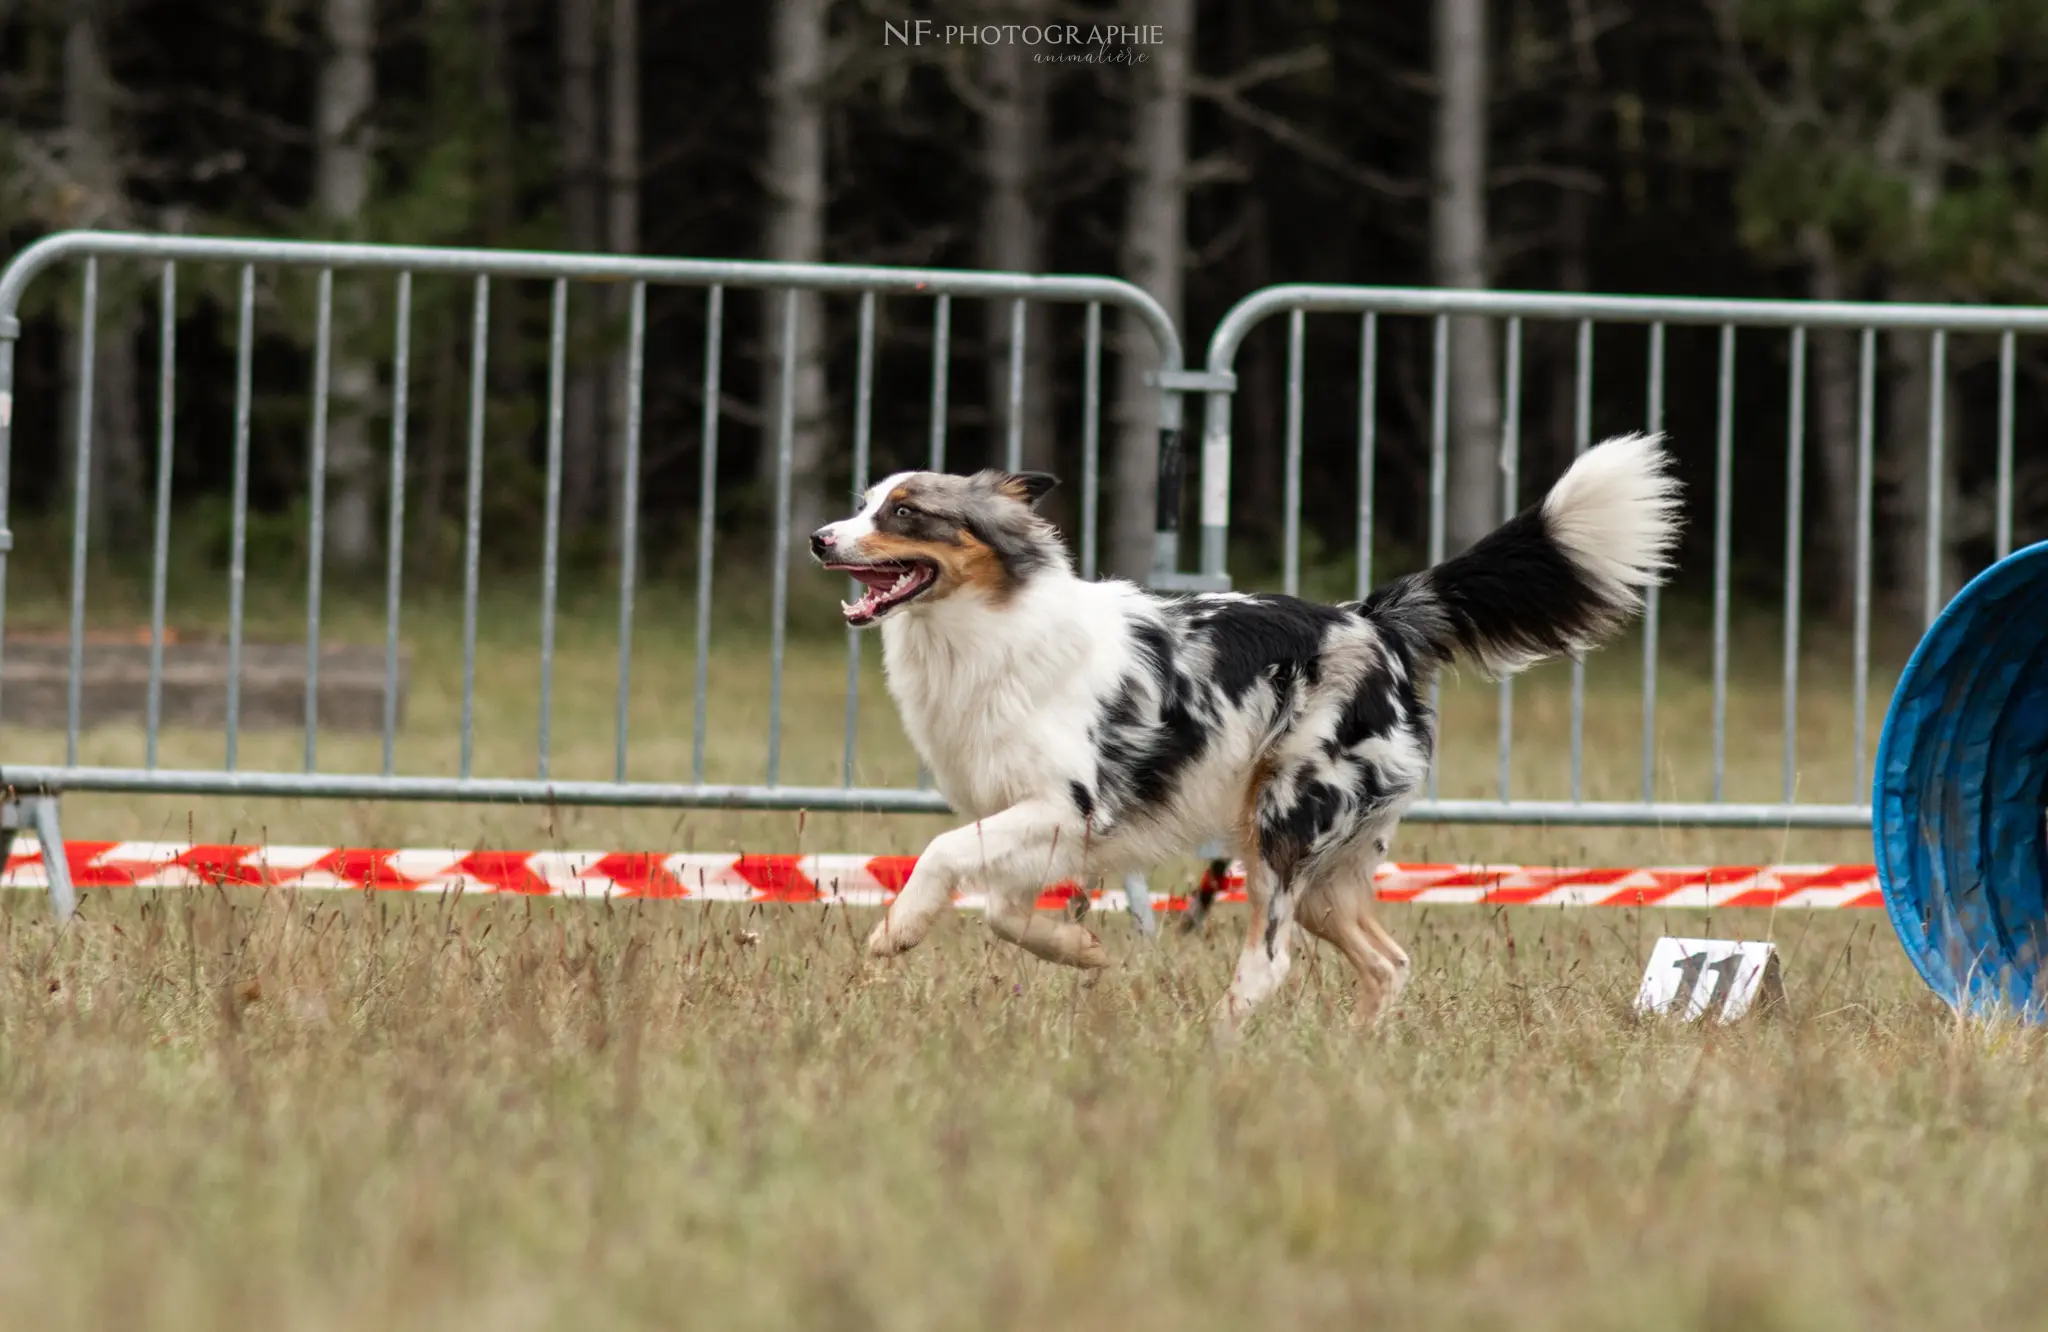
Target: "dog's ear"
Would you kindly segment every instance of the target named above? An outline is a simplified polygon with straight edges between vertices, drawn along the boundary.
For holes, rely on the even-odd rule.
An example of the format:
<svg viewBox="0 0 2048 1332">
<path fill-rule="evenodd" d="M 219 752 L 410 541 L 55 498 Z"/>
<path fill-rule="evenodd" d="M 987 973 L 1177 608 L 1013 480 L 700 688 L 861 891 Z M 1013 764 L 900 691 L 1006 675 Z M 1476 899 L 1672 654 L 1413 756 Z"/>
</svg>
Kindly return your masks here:
<svg viewBox="0 0 2048 1332">
<path fill-rule="evenodd" d="M 1034 507 L 1042 498 L 1059 484 L 1058 479 L 1051 474 L 1039 472 L 1003 473 L 996 482 L 997 488 L 1003 493 Z"/>
</svg>

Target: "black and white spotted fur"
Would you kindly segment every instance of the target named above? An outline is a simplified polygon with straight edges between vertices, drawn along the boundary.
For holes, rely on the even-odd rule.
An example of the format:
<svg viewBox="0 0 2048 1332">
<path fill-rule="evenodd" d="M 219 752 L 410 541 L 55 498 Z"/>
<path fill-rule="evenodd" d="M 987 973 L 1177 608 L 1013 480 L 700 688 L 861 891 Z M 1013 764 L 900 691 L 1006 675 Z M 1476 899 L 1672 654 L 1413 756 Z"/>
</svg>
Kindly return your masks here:
<svg viewBox="0 0 2048 1332">
<path fill-rule="evenodd" d="M 1362 1017 L 1380 1011 L 1406 983 L 1407 957 L 1371 916 L 1372 875 L 1402 814 L 1423 787 L 1436 740 L 1427 686 L 1444 666 L 1462 657 L 1492 675 L 1596 647 L 1638 612 L 1642 590 L 1662 579 L 1678 534 L 1678 488 L 1657 438 L 1623 435 L 1586 452 L 1543 499 L 1454 559 L 1385 585 L 1363 601 L 1324 605 L 1284 596 L 1228 593 L 1162 599 L 1125 582 L 1078 580 L 1055 534 L 1031 509 L 1049 478 L 902 473 L 870 489 L 861 514 L 820 530 L 812 542 L 822 561 L 892 590 L 847 609 L 855 623 L 880 622 L 888 682 L 913 742 L 965 824 L 933 841 L 868 945 L 882 956 L 913 947 L 964 885 L 987 891 L 991 929 L 1042 957 L 1084 967 L 1107 962 L 1098 940 L 1081 925 L 1032 910 L 1042 884 L 1147 868 L 1224 835 L 1245 860 L 1254 924 L 1220 1015 L 1233 1026 L 1286 977 L 1292 922 L 1339 946 L 1360 973 Z"/>
</svg>

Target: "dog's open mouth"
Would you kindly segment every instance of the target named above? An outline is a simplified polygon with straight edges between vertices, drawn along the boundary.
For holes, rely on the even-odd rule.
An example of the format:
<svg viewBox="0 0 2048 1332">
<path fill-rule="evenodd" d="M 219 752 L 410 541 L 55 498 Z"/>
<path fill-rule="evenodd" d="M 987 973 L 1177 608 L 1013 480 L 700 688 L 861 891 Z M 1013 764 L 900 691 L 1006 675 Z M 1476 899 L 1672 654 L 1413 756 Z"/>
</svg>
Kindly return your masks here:
<svg viewBox="0 0 2048 1332">
<path fill-rule="evenodd" d="M 859 627 L 872 623 L 890 610 L 913 600 L 931 588 L 937 577 L 937 566 L 921 561 L 862 564 L 827 563 L 826 569 L 844 571 L 863 585 L 864 591 L 858 602 L 842 603 L 842 611 L 849 625 Z"/>
</svg>

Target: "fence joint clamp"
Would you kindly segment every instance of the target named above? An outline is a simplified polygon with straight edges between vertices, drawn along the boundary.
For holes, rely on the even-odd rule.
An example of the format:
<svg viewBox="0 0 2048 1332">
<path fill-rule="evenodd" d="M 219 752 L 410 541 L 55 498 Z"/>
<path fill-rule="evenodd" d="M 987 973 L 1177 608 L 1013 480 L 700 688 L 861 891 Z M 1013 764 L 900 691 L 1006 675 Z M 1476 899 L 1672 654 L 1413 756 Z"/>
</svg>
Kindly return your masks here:
<svg viewBox="0 0 2048 1332">
<path fill-rule="evenodd" d="M 1190 391 L 1232 393 L 1237 389 L 1237 378 L 1232 371 L 1179 370 L 1150 372 L 1145 377 L 1147 384 L 1168 391 Z"/>
</svg>

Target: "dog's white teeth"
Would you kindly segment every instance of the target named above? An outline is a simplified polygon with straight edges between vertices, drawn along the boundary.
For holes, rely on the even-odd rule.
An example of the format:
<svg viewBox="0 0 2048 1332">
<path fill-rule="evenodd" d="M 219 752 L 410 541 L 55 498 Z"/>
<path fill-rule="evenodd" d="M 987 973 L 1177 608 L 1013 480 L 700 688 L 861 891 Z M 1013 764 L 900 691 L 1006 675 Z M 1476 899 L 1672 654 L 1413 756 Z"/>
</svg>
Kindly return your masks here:
<svg viewBox="0 0 2048 1332">
<path fill-rule="evenodd" d="M 907 570 L 890 589 L 892 595 L 903 590 L 912 582 L 912 575 Z"/>
</svg>

